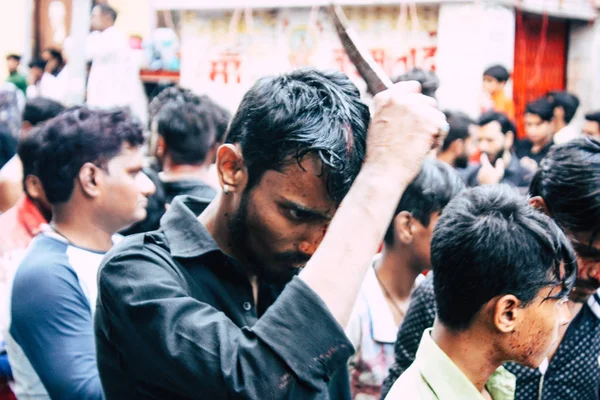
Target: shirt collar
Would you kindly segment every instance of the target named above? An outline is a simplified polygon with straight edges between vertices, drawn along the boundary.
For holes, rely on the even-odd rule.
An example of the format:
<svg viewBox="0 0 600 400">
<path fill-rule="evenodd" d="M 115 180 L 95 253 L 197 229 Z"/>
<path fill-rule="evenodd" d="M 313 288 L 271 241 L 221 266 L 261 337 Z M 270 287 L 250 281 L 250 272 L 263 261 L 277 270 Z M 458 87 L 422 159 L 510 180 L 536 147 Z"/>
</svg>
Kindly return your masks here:
<svg viewBox="0 0 600 400">
<path fill-rule="evenodd" d="M 462 372 L 434 341 L 431 337 L 432 328 L 425 330 L 416 355 L 415 363 L 421 375 L 440 400 L 447 399 L 485 399 L 481 394 Z M 494 400 L 514 400 L 516 377 L 501 366 L 489 378 L 486 387 Z"/>
<path fill-rule="evenodd" d="M 396 340 L 398 328 L 394 321 L 393 315 L 388 305 L 383 291 L 376 276 L 374 268 L 369 268 L 364 281 L 362 290 L 367 304 L 371 324 L 373 340 L 377 342 L 393 344 Z"/>
<path fill-rule="evenodd" d="M 38 208 L 27 195 L 23 195 L 16 204 L 18 217 L 22 224 L 32 237 L 40 233 L 42 229 L 42 226 L 48 222 L 44 217 Z"/>
<path fill-rule="evenodd" d="M 200 256 L 213 251 L 221 251 L 216 242 L 197 217 L 208 205 L 210 201 L 188 196 L 179 196 L 174 199 L 164 216 L 162 217 L 160 225 L 169 243 L 170 251 L 174 257 L 185 258 L 192 258 Z"/>
</svg>

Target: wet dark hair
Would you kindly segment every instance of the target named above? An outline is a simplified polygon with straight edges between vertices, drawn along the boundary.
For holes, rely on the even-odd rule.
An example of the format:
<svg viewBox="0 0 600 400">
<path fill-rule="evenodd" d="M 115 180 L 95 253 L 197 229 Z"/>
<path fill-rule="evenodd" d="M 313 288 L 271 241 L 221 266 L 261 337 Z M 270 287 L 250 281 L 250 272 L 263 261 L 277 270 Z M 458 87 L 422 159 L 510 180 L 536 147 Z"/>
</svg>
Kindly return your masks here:
<svg viewBox="0 0 600 400">
<path fill-rule="evenodd" d="M 426 227 L 429 226 L 431 215 L 436 212 L 441 212 L 451 199 L 464 189 L 465 185 L 463 181 L 455 170 L 445 163 L 434 160 L 425 160 L 420 172 L 410 185 L 405 190 L 396 209 L 394 216 L 396 216 L 402 211 L 407 211 L 411 213 L 413 217 Z M 394 241 L 394 225 L 392 221 L 387 231 L 384 239 L 386 244 L 391 245 Z"/>
<path fill-rule="evenodd" d="M 477 122 L 478 126 L 482 127 L 490 123 L 495 121 L 500 124 L 502 133 L 506 135 L 506 133 L 511 132 L 516 135 L 516 128 L 512 121 L 505 114 L 494 111 L 488 111 L 481 115 Z"/>
<path fill-rule="evenodd" d="M 113 22 L 115 22 L 117 18 L 117 14 L 118 15 L 116 10 L 110 6 L 106 4 L 99 4 L 95 6 L 100 8 L 103 15 L 109 16 Z"/>
<path fill-rule="evenodd" d="M 542 288 L 552 285 L 562 290 L 551 298 L 564 298 L 569 294 L 574 284 L 577 273 L 577 264 L 574 251 L 561 229 L 551 219 L 528 204 L 528 200 L 506 185 L 487 185 L 466 190 L 457 196 L 447 205 L 434 230 L 431 248 L 431 257 L 434 275 L 434 289 L 439 321 L 451 330 L 460 331 L 467 329 L 483 306 L 495 297 L 510 294 L 518 297 L 524 308 L 533 301 Z M 565 275 L 560 273 L 563 264 Z"/>
<path fill-rule="evenodd" d="M 594 111 L 596 112 L 592 112 L 585 114 L 585 120 L 589 121 L 596 122 L 599 124 L 600 124 L 600 111 Z"/>
<path fill-rule="evenodd" d="M 424 95 L 435 98 L 435 94 L 439 87 L 439 79 L 436 74 L 432 71 L 427 71 L 423 69 L 419 68 L 414 68 L 408 72 L 395 78 L 393 81 L 394 83 L 408 81 L 418 81 L 421 85 L 421 90 Z"/>
<path fill-rule="evenodd" d="M 510 77 L 510 73 L 509 72 L 504 66 L 500 65 L 494 65 L 489 67 L 484 71 L 483 76 L 487 76 L 491 77 L 495 79 L 499 82 L 501 83 L 506 82 L 508 81 Z"/>
<path fill-rule="evenodd" d="M 178 165 L 198 165 L 204 163 L 209 151 L 215 142 L 216 134 L 215 120 L 212 115 L 213 108 L 205 102 L 199 105 L 187 104 L 182 105 L 172 102 L 162 107 L 154 119 L 157 125 L 158 132 L 164 139 L 169 154 L 173 162 Z"/>
<path fill-rule="evenodd" d="M 565 121 L 567 124 L 571 122 L 576 113 L 580 103 L 578 98 L 574 95 L 570 93 L 563 91 L 558 92 L 551 92 L 547 95 L 554 109 L 558 107 L 562 107 L 565 113 Z"/>
<path fill-rule="evenodd" d="M 446 114 L 446 119 L 449 125 L 449 130 L 447 135 L 442 146 L 441 151 L 446 151 L 454 141 L 459 140 L 466 140 L 470 135 L 469 129 L 470 125 L 474 124 L 473 120 L 465 114 L 460 112 L 444 111 L 445 116 Z"/>
<path fill-rule="evenodd" d="M 23 122 L 28 122 L 33 126 L 46 121 L 57 116 L 61 112 L 66 108 L 61 104 L 51 99 L 42 97 L 35 97 L 27 100 L 23 114 Z"/>
<path fill-rule="evenodd" d="M 142 145 L 144 138 L 141 123 L 126 109 L 102 110 L 94 110 L 84 107 L 75 107 L 67 110 L 41 126 L 42 144 L 38 154 L 38 174 L 46 193 L 48 200 L 51 204 L 62 203 L 69 200 L 73 191 L 75 179 L 83 165 L 88 162 L 93 163 L 101 168 L 105 168 L 107 163 L 113 158 L 121 153 L 123 145 L 138 146 Z"/>
<path fill-rule="evenodd" d="M 548 122 L 553 120 L 554 114 L 554 108 L 552 104 L 547 98 L 541 98 L 527 104 L 525 113 L 533 114 L 538 116 L 544 121 Z"/>
<path fill-rule="evenodd" d="M 552 148 L 542 162 L 530 185 L 530 195 L 543 197 L 551 217 L 566 231 L 574 233 L 591 233 L 590 245 L 594 241 L 600 230 L 598 222 L 600 218 L 600 143 L 598 139 L 583 136 Z"/>
<path fill-rule="evenodd" d="M 312 69 L 302 69 L 284 75 L 262 78 L 246 93 L 231 123 L 226 139 L 226 143 L 236 143 L 240 145 L 248 172 L 248 190 L 257 185 L 265 172 L 269 170 L 281 170 L 287 165 L 295 162 L 300 164 L 305 156 L 315 153 L 320 158 L 327 174 L 328 191 L 333 201 L 340 202 L 358 174 L 365 156 L 366 137 L 370 116 L 368 107 L 361 102 L 359 91 L 345 75 L 339 72 L 325 72 Z"/>
<path fill-rule="evenodd" d="M 9 54 L 6 56 L 6 60 L 13 59 L 20 63 L 21 60 L 21 56 L 16 54 Z"/>
</svg>

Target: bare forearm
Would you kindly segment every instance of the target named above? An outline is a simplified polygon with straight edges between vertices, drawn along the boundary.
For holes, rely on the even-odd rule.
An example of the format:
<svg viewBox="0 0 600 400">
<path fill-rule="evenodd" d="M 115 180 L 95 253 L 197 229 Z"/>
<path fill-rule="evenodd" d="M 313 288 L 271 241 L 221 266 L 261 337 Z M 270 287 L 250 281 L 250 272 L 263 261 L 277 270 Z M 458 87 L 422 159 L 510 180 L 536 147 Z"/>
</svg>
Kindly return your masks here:
<svg viewBox="0 0 600 400">
<path fill-rule="evenodd" d="M 337 212 L 322 243 L 303 271 L 300 276 L 323 300 L 340 325 L 345 326 L 368 267 L 382 240 L 401 196 L 413 176 L 409 173 L 385 171 L 383 167 L 366 164 Z"/>
</svg>

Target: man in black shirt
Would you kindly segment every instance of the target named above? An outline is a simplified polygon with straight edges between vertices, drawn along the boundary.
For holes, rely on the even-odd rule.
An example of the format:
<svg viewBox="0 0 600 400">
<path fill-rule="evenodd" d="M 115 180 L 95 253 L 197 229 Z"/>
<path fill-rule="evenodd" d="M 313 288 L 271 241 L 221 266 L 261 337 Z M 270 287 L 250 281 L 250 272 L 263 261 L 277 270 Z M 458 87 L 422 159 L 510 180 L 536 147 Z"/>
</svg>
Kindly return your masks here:
<svg viewBox="0 0 600 400">
<path fill-rule="evenodd" d="M 129 237 L 106 257 L 100 271 L 96 329 L 99 369 L 106 399 L 214 399 L 237 398 L 251 399 L 314 398 L 347 398 L 334 388 L 338 371 L 347 371 L 346 362 L 354 350 L 343 331 L 370 262 L 380 243 L 404 188 L 414 179 L 446 119 L 429 98 L 417 93 L 419 86 L 416 82 L 401 83 L 375 97 L 375 112 L 368 136 L 369 110 L 361 101 L 358 90 L 344 74 L 307 69 L 259 80 L 244 97 L 230 127 L 226 141 L 217 152 L 217 169 L 223 190 L 210 205 L 198 198 L 177 198 L 162 219 L 159 231 Z"/>
<path fill-rule="evenodd" d="M 505 114 L 490 111 L 481 115 L 478 121 L 479 128 L 478 137 L 478 148 L 481 153 L 481 161 L 479 165 L 467 167 L 465 174 L 468 186 L 475 186 L 489 184 L 506 183 L 513 187 L 526 188 L 531 180 L 533 172 L 521 166 L 518 159 L 512 150 L 515 136 L 515 127 Z"/>
<path fill-rule="evenodd" d="M 541 98 L 528 104 L 526 108 L 524 119 L 525 125 L 526 140 L 522 140 L 516 143 L 515 147 L 517 156 L 521 159 L 522 164 L 533 170 L 535 170 L 542 160 L 548 153 L 553 144 L 553 137 L 556 130 L 553 120 L 554 116 L 554 109 L 549 100 L 545 98 Z"/>
<path fill-rule="evenodd" d="M 210 179 L 209 175 L 209 168 L 215 158 L 218 138 L 222 137 L 224 128 L 220 120 L 222 115 L 221 108 L 206 96 L 197 96 L 188 90 L 177 87 L 170 87 L 159 94 L 154 100 L 151 108 L 152 116 L 151 128 L 155 136 L 155 144 L 153 152 L 162 168 L 160 176 L 165 191 L 166 203 L 170 204 L 175 196 L 182 195 L 191 195 L 212 200 L 216 194 L 216 190 L 207 183 Z"/>
</svg>

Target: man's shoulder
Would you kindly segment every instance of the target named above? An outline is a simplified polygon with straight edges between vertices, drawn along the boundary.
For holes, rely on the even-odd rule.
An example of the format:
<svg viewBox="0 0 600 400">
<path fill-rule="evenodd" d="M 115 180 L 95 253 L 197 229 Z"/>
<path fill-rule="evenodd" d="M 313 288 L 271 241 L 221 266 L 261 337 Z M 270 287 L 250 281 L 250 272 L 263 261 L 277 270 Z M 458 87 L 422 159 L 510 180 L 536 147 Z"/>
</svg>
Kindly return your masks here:
<svg viewBox="0 0 600 400">
<path fill-rule="evenodd" d="M 67 254 L 68 247 L 67 243 L 54 239 L 43 234 L 41 234 L 34 238 L 27 250 L 27 253 L 20 263 L 17 276 L 22 275 L 38 274 L 49 275 L 55 273 L 59 273 L 60 269 L 53 267 L 69 267 L 69 262 Z"/>
<path fill-rule="evenodd" d="M 413 363 L 395 382 L 385 399 L 388 400 L 402 400 L 406 399 L 417 400 L 437 400 L 438 398 L 432 390 L 421 374 L 417 366 Z"/>
</svg>

